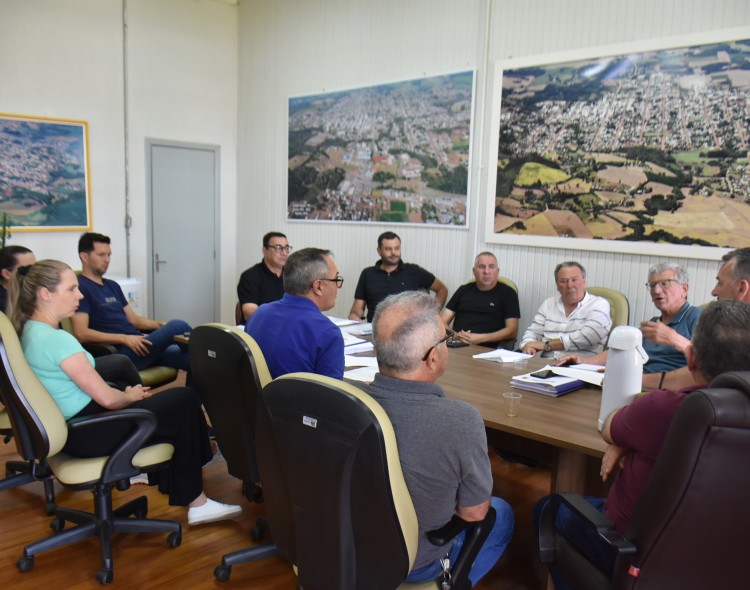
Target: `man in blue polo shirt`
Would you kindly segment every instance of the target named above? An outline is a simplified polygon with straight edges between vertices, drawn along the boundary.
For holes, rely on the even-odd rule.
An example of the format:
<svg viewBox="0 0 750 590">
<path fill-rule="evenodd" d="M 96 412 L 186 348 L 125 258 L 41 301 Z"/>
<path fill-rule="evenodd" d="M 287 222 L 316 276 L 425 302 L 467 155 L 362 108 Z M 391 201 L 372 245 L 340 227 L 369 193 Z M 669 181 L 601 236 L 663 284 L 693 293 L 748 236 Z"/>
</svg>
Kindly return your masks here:
<svg viewBox="0 0 750 590">
<path fill-rule="evenodd" d="M 416 264 L 404 263 L 401 259 L 401 239 L 393 232 L 388 231 L 379 236 L 377 251 L 381 259 L 374 266 L 363 269 L 355 291 L 355 300 L 349 314 L 350 319 L 360 321 L 365 315 L 365 307 L 367 311 L 367 321 L 371 322 L 378 304 L 389 295 L 414 290 L 434 291 L 440 308 L 445 304 L 448 293 L 447 287 L 434 275 Z"/>
<path fill-rule="evenodd" d="M 137 314 L 129 304 L 118 283 L 103 277 L 109 266 L 111 256 L 110 237 L 88 231 L 80 237 L 78 250 L 82 265 L 82 271 L 78 278 L 80 290 L 84 297 L 72 319 L 74 335 L 82 343 L 97 342 L 115 345 L 120 353 L 128 356 L 139 370 L 155 365 L 168 366 L 189 371 L 190 364 L 187 352 L 174 343 L 174 336 L 191 331 L 191 326 L 182 320 L 172 320 L 167 323 L 146 318 Z"/>
<path fill-rule="evenodd" d="M 306 248 L 289 255 L 284 268 L 284 296 L 279 300 L 262 305 L 252 314 L 245 327 L 245 331 L 254 338 L 262 351 L 272 378 L 294 372 L 311 372 L 339 379 L 343 379 L 344 363 L 344 345 L 342 333 L 322 312 L 334 307 L 338 290 L 343 284 L 343 278 L 339 274 L 330 251 L 316 248 Z"/>
</svg>

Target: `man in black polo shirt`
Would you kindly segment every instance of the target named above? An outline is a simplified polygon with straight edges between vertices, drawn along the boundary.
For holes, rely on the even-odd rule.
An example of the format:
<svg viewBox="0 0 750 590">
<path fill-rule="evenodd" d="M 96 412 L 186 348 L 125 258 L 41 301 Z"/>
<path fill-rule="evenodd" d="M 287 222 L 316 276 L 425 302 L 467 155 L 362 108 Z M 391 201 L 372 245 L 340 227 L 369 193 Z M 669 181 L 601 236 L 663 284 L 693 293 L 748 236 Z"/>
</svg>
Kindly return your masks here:
<svg viewBox="0 0 750 590">
<path fill-rule="evenodd" d="M 355 292 L 355 301 L 350 311 L 349 318 L 355 320 L 361 320 L 365 315 L 365 307 L 367 311 L 367 321 L 371 322 L 377 305 L 389 295 L 414 290 L 430 290 L 436 293 L 436 298 L 440 306 L 444 305 L 448 294 L 447 287 L 431 273 L 415 264 L 405 263 L 401 260 L 401 240 L 394 232 L 385 232 L 379 236 L 377 251 L 381 259 L 374 266 L 364 269 L 361 274 Z"/>
<path fill-rule="evenodd" d="M 263 238 L 263 260 L 242 273 L 237 288 L 238 297 L 245 322 L 261 304 L 278 300 L 282 298 L 284 294 L 282 270 L 292 248 L 288 243 L 286 236 L 279 232 L 269 232 Z"/>
<path fill-rule="evenodd" d="M 498 281 L 499 267 L 496 257 L 490 252 L 482 252 L 476 257 L 472 271 L 476 280 L 459 287 L 447 304 L 441 315 L 447 326 L 453 320 L 453 328 L 456 332 L 456 339 L 462 342 L 490 347 L 512 349 L 516 340 L 520 315 L 518 296 L 514 289 Z"/>
</svg>

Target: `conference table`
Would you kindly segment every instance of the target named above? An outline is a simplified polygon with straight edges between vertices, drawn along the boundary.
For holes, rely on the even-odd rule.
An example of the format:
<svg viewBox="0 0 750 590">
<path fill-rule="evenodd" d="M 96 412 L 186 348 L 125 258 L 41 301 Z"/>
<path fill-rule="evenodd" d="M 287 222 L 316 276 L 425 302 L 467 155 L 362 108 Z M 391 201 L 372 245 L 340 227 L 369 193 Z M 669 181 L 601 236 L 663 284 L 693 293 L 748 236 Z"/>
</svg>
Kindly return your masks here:
<svg viewBox="0 0 750 590">
<path fill-rule="evenodd" d="M 518 439 L 518 448 L 523 450 L 525 446 L 545 449 L 552 468 L 551 491 L 569 491 L 583 493 L 600 493 L 602 489 L 591 489 L 598 476 L 598 466 L 607 446 L 597 429 L 601 389 L 591 386 L 557 397 L 510 388 L 510 380 L 514 375 L 526 373 L 542 368 L 552 359 L 531 358 L 524 363 L 501 363 L 471 358 L 475 353 L 486 352 L 487 348 L 470 346 L 450 350 L 447 371 L 438 381 L 449 397 L 464 400 L 479 409 L 488 430 L 499 432 L 512 439 Z M 523 395 L 518 415 L 511 417 L 505 415 L 502 393 L 508 391 L 520 391 Z"/>
</svg>

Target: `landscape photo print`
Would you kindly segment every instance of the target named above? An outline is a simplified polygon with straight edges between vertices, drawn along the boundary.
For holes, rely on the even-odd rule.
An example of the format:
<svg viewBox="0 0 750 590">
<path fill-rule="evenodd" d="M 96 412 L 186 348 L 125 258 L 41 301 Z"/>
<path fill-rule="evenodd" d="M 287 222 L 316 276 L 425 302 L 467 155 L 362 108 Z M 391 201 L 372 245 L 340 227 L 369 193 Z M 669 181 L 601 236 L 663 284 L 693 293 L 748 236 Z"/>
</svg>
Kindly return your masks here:
<svg viewBox="0 0 750 590">
<path fill-rule="evenodd" d="M 664 45 L 658 42 L 578 52 L 570 59 L 552 61 L 543 58 L 498 62 L 495 73 L 493 110 L 494 150 L 489 182 L 487 240 L 493 242 L 706 258 L 716 258 L 716 249 L 696 246 L 734 248 L 750 245 L 750 30 L 734 31 L 735 36 L 713 35 L 698 43 Z"/>
<path fill-rule="evenodd" d="M 473 70 L 381 85 L 289 99 L 288 166 L 288 220 L 298 220 L 428 224 L 466 227 L 469 183 L 474 76 Z"/>
<path fill-rule="evenodd" d="M 4 214 L 12 231 L 77 231 L 91 228 L 91 217 L 88 154 L 88 127 L 86 121 L 59 119 L 0 113 L 0 219 Z"/>
</svg>

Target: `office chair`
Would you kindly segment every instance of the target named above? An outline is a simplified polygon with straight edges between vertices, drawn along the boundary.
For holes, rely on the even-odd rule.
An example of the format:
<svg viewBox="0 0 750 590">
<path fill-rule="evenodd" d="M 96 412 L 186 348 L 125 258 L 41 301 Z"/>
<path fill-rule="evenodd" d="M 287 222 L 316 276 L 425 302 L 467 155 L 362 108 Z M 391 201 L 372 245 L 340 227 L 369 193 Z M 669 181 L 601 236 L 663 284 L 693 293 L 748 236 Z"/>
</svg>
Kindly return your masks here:
<svg viewBox="0 0 750 590">
<path fill-rule="evenodd" d="M 271 378 L 261 351 L 256 342 L 245 332 L 235 327 L 216 323 L 198 326 L 191 332 L 189 350 L 193 387 L 200 396 L 215 433 L 217 443 L 226 461 L 229 473 L 243 482 L 243 493 L 249 501 L 262 502 L 263 494 L 258 473 L 255 445 L 255 415 L 259 393 Z"/>
<path fill-rule="evenodd" d="M 712 588 L 735 590 L 747 588 L 747 574 L 744 568 L 748 545 L 747 532 L 750 528 L 750 511 L 747 506 L 747 491 L 750 487 L 750 472 L 745 467 L 750 446 L 750 372 L 735 372 L 718 376 L 706 389 L 689 393 L 677 412 L 647 486 L 639 500 L 624 536 L 620 536 L 607 518 L 574 494 L 556 494 L 543 513 L 539 542 L 542 563 L 553 564 L 574 588 L 585 590 L 642 590 L 674 588 L 685 590 Z M 556 534 L 554 522 L 557 506 L 562 502 L 587 519 L 603 539 L 616 548 L 618 555 L 613 575 L 609 576 L 591 564 L 561 535 Z"/>
<path fill-rule="evenodd" d="M 54 514 L 56 508 L 54 486 L 49 467 L 45 461 L 25 461 L 13 460 L 6 462 L 5 469 L 6 477 L 0 481 L 0 491 L 6 490 L 21 486 L 34 481 L 42 481 L 44 486 L 45 504 L 45 510 L 48 515 Z M 13 432 L 9 413 L 3 406 L 0 410 L 0 436 L 5 444 L 9 443 L 13 436 Z M 6 404 L 6 397 L 1 386 L 0 389 L 0 402 Z"/>
<path fill-rule="evenodd" d="M 174 547 L 181 545 L 181 526 L 179 522 L 146 519 L 148 498 L 142 496 L 116 509 L 112 505 L 112 488 L 128 489 L 131 476 L 163 467 L 171 458 L 174 450 L 171 444 L 162 443 L 143 446 L 156 427 L 157 418 L 151 411 L 136 409 L 128 409 L 100 414 L 66 422 L 57 405 L 26 362 L 18 337 L 6 315 L 0 313 L 0 380 L 6 399 L 18 452 L 26 461 L 45 462 L 60 483 L 73 489 L 89 489 L 94 495 L 95 513 L 90 513 L 58 507 L 50 526 L 57 532 L 51 536 L 28 545 L 15 565 L 24 573 L 33 569 L 36 554 L 94 536 L 99 537 L 103 563 L 95 578 L 102 584 L 110 583 L 113 578 L 113 564 L 111 546 L 113 532 L 167 532 L 169 546 Z M 111 423 L 124 420 L 134 424 L 131 433 L 111 455 L 84 459 L 70 456 L 61 451 L 66 441 L 69 429 L 84 430 L 91 424 Z M 63 531 L 66 521 L 77 523 L 75 527 Z"/>
<path fill-rule="evenodd" d="M 604 287 L 588 286 L 585 288 L 589 293 L 605 298 L 610 304 L 610 315 L 612 322 L 612 328 L 622 325 L 628 325 L 629 317 L 629 302 L 624 294 L 616 290 Z"/>
<path fill-rule="evenodd" d="M 154 388 L 163 386 L 175 380 L 178 374 L 178 369 L 171 367 L 158 365 L 149 367 L 138 371 L 143 385 Z M 80 343 L 92 356 L 97 357 L 117 353 L 117 348 L 113 345 L 105 343 Z M 61 328 L 74 335 L 71 318 L 65 318 L 60 323 Z"/>
<path fill-rule="evenodd" d="M 354 590 L 368 588 L 392 588 L 437 589 L 437 582 L 402 585 L 415 559 L 418 540 L 417 518 L 401 470 L 394 431 L 385 412 L 369 395 L 342 381 L 307 373 L 298 373 L 279 377 L 263 389 L 256 419 L 256 442 L 266 500 L 268 522 L 275 545 L 263 545 L 225 556 L 215 571 L 217 579 L 226 580 L 235 564 L 279 554 L 295 566 L 300 588 L 335 590 Z M 430 534 L 430 541 L 443 546 L 464 528 L 468 529 L 466 542 L 451 571 L 453 589 L 460 590 L 471 587 L 467 573 L 496 520 L 493 508 L 481 523 L 467 523 L 456 517 L 445 527 Z"/>
</svg>

